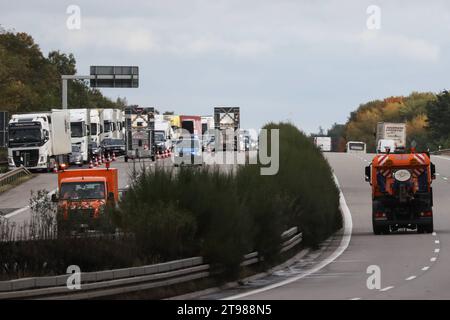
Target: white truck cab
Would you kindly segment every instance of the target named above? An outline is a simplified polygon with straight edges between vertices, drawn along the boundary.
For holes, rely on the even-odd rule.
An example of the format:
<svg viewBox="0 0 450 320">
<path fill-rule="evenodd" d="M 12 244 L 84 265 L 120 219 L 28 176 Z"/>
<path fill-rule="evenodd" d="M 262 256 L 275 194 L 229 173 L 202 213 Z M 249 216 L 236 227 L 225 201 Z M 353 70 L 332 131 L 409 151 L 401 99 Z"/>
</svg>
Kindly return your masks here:
<svg viewBox="0 0 450 320">
<path fill-rule="evenodd" d="M 69 109 L 70 116 L 71 136 L 71 144 L 79 146 L 79 152 L 83 163 L 87 163 L 89 158 L 90 127 L 90 109 Z"/>
<path fill-rule="evenodd" d="M 8 141 L 8 166 L 12 169 L 16 167 L 23 166 L 29 169 L 46 170 L 51 170 L 59 163 L 66 163 L 72 150 L 71 143 L 71 131 L 69 114 L 69 110 L 54 109 L 48 112 L 21 114 L 12 115 L 11 119 L 8 125 L 9 140 Z"/>
</svg>

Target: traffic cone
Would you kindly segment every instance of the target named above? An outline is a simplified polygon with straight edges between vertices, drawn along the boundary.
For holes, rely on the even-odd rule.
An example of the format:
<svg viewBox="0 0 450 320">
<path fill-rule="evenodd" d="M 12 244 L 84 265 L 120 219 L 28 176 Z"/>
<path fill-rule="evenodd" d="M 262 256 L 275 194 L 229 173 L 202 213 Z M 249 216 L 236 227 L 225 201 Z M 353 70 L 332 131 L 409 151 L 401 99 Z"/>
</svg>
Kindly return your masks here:
<svg viewBox="0 0 450 320">
<path fill-rule="evenodd" d="M 58 173 L 58 164 L 55 164 L 54 168 L 53 169 L 53 173 Z"/>
<path fill-rule="evenodd" d="M 158 160 L 162 158 L 161 157 L 159 150 L 157 153 L 157 157 L 156 157 Z"/>
<path fill-rule="evenodd" d="M 114 152 L 113 151 L 112 157 L 112 161 L 116 161 L 116 157 Z"/>
<path fill-rule="evenodd" d="M 111 155 L 112 154 L 108 153 L 106 161 L 109 162 L 111 162 Z"/>
<path fill-rule="evenodd" d="M 96 167 L 100 166 L 99 165 L 98 155 L 95 159 L 95 161 L 94 166 Z"/>
<path fill-rule="evenodd" d="M 91 159 L 89 163 L 89 168 L 93 168 L 93 163 Z"/>
</svg>

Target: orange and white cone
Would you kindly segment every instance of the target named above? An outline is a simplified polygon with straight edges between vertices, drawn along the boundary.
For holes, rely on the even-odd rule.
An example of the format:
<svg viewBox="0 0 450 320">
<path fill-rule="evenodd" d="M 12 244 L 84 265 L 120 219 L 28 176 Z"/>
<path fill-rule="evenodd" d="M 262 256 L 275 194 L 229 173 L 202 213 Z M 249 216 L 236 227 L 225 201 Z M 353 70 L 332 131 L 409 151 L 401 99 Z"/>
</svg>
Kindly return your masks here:
<svg viewBox="0 0 450 320">
<path fill-rule="evenodd" d="M 113 151 L 112 157 L 112 161 L 116 161 L 116 157 L 114 152 Z"/>
<path fill-rule="evenodd" d="M 93 163 L 91 159 L 89 163 L 89 168 L 93 168 Z"/>
</svg>

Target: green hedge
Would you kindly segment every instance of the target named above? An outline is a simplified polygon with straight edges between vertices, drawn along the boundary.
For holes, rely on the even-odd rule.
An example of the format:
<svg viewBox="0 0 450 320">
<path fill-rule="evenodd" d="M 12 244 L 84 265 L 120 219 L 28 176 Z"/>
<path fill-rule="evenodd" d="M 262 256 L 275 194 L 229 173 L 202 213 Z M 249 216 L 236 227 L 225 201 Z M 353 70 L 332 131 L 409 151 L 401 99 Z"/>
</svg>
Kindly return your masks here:
<svg viewBox="0 0 450 320">
<path fill-rule="evenodd" d="M 203 255 L 215 266 L 230 276 L 236 276 L 243 254 L 256 250 L 269 262 L 277 258 L 281 243 L 281 232 L 293 226 L 299 226 L 304 235 L 305 244 L 314 247 L 331 234 L 340 228 L 342 224 L 339 208 L 339 193 L 332 177 L 331 168 L 320 152 L 307 137 L 291 124 L 268 124 L 265 129 L 280 129 L 280 164 L 278 174 L 271 176 L 261 176 L 259 165 L 240 166 L 234 173 L 222 173 L 217 169 L 205 168 L 201 169 L 181 168 L 178 174 L 165 170 L 147 171 L 135 180 L 121 204 L 116 218 L 120 227 L 135 234 L 144 256 L 158 254 L 164 259 L 170 259 L 197 253 Z"/>
</svg>

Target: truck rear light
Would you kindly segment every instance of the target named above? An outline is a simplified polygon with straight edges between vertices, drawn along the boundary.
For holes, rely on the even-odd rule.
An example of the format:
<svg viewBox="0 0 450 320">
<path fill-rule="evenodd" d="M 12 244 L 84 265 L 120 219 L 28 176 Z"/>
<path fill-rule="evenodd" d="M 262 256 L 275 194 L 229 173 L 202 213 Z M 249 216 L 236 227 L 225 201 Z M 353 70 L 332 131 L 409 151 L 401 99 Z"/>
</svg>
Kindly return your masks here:
<svg viewBox="0 0 450 320">
<path fill-rule="evenodd" d="M 382 220 L 388 219 L 387 218 L 386 213 L 382 212 L 376 212 L 375 215 L 375 219 Z"/>
<path fill-rule="evenodd" d="M 420 215 L 422 217 L 431 217 L 433 216 L 432 211 L 423 211 L 425 212 L 421 212 Z"/>
</svg>

